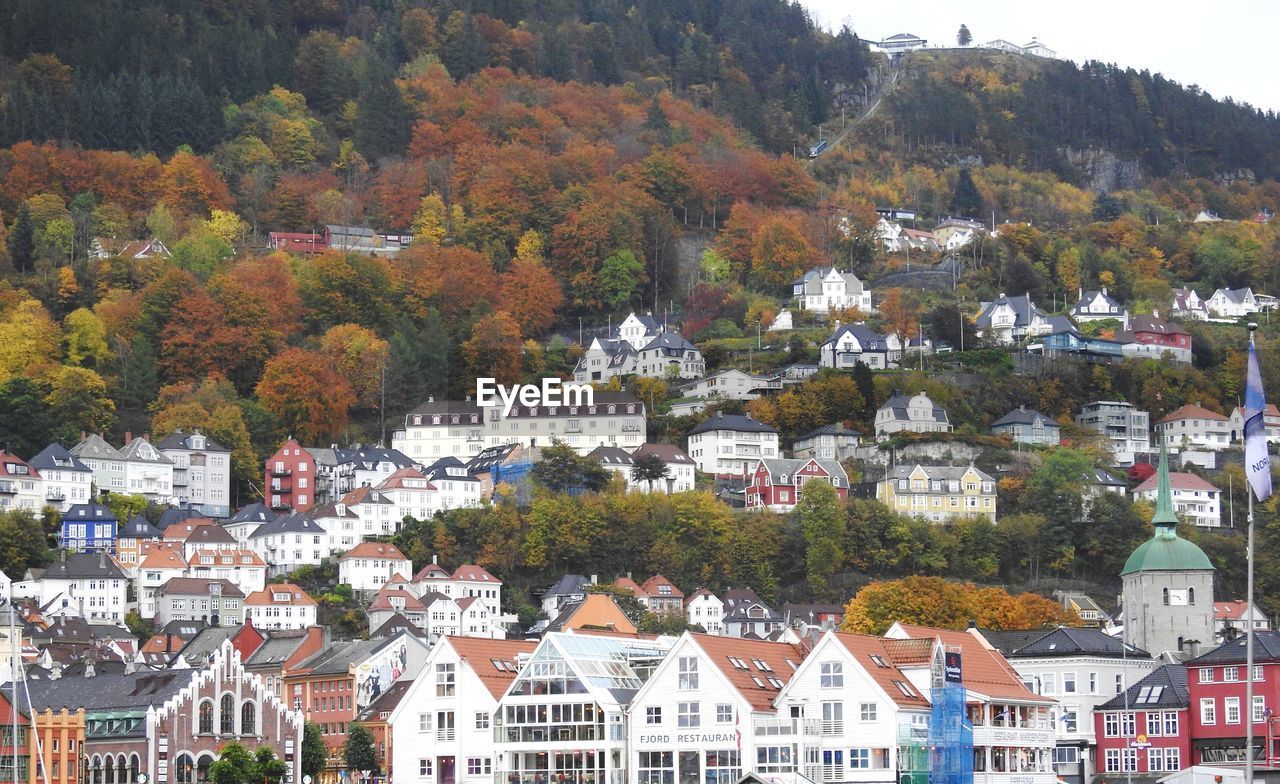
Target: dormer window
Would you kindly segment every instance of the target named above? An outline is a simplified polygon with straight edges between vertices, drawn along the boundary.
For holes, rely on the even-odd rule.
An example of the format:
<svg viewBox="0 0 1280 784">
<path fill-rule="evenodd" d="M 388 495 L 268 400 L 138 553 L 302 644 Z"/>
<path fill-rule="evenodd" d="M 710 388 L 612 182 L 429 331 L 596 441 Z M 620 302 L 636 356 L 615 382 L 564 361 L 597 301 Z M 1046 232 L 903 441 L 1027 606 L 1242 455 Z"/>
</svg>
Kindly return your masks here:
<svg viewBox="0 0 1280 784">
<path fill-rule="evenodd" d="M 439 416 L 433 416 L 432 419 L 432 423 L 433 425 L 437 425 L 441 424 L 441 417 Z"/>
</svg>

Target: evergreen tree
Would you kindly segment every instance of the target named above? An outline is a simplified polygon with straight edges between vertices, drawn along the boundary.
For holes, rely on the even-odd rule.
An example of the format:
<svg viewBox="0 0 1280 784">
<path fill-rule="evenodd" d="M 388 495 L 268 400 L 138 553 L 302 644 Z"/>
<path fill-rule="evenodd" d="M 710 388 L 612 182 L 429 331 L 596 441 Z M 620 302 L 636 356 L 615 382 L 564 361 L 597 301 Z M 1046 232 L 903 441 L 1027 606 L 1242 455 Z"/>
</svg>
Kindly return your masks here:
<svg viewBox="0 0 1280 784">
<path fill-rule="evenodd" d="M 983 200 L 973 180 L 969 168 L 962 168 L 959 173 L 952 199 L 952 210 L 956 215 L 979 219 L 984 212 Z"/>
<path fill-rule="evenodd" d="M 159 386 L 155 353 L 151 343 L 145 336 L 139 333 L 134 338 L 127 351 L 119 360 L 119 381 L 116 392 L 120 411 L 141 412 L 155 399 Z"/>
<path fill-rule="evenodd" d="M 965 24 L 962 24 L 957 34 L 957 44 L 962 47 L 968 46 L 973 40 L 971 33 Z"/>
<path fill-rule="evenodd" d="M 552 446 L 542 448 L 540 461 L 534 465 L 532 472 L 533 478 L 554 493 L 580 493 L 584 491 L 598 492 L 607 486 L 611 477 L 610 472 L 588 456 L 578 454 L 575 449 L 557 440 Z"/>
<path fill-rule="evenodd" d="M 34 228 L 32 224 L 29 209 L 25 202 L 19 206 L 14 224 L 9 232 L 8 241 L 9 256 L 15 269 L 20 272 L 29 271 L 34 262 L 35 248 Z"/>
<path fill-rule="evenodd" d="M 13 453 L 30 457 L 36 454 L 53 440 L 44 400 L 47 391 L 36 382 L 24 376 L 14 376 L 0 386 L 0 447 Z"/>
<path fill-rule="evenodd" d="M 427 387 L 423 372 L 420 350 L 420 333 L 410 319 L 404 319 L 389 340 L 386 376 L 386 410 L 394 416 L 406 412 L 427 399 Z"/>
<path fill-rule="evenodd" d="M 654 133 L 662 146 L 670 146 L 672 135 L 672 129 L 669 120 L 661 106 L 658 97 L 654 96 L 648 108 L 643 128 Z"/>
<path fill-rule="evenodd" d="M 419 364 L 425 396 L 434 396 L 438 399 L 447 399 L 451 386 L 451 375 L 454 370 L 451 360 L 452 343 L 443 318 L 437 309 L 432 308 L 428 313 L 418 330 Z"/>
<path fill-rule="evenodd" d="M 413 123 L 412 113 L 395 83 L 393 71 L 382 60 L 373 60 L 368 66 L 357 101 L 358 110 L 355 137 L 357 147 L 369 160 L 402 155 L 407 147 Z"/>
<path fill-rule="evenodd" d="M 833 486 L 823 480 L 807 482 L 800 494 L 800 499 L 795 508 L 795 514 L 806 542 L 806 574 L 811 589 L 820 596 L 828 589 L 830 576 L 840 569 L 844 560 L 843 546 L 846 536 L 845 516 L 838 493 Z"/>
</svg>

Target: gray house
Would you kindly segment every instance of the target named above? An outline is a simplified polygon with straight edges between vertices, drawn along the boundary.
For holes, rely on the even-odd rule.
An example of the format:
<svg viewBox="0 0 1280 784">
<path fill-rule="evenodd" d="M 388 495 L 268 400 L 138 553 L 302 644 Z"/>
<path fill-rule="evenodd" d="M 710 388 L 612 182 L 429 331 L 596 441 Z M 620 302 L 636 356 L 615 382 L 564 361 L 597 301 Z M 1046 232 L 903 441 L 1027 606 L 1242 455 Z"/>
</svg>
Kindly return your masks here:
<svg viewBox="0 0 1280 784">
<path fill-rule="evenodd" d="M 991 425 L 990 430 L 994 435 L 1008 435 L 1017 443 L 1031 444 L 1058 445 L 1061 441 L 1061 427 L 1056 421 L 1040 412 L 1028 409 L 1023 405 L 1017 409 L 1006 414 Z"/>
</svg>

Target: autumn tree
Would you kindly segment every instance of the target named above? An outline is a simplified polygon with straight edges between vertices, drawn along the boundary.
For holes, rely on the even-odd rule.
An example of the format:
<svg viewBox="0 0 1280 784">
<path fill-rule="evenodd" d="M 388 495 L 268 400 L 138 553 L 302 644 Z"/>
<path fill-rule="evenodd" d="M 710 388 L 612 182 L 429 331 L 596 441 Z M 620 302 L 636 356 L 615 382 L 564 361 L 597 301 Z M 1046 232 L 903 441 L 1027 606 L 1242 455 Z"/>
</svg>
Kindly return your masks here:
<svg viewBox="0 0 1280 784">
<path fill-rule="evenodd" d="M 260 476 L 261 465 L 254 450 L 241 399 L 230 382 L 219 376 L 204 377 L 197 385 L 189 381 L 168 385 L 154 394 L 152 431 L 158 439 L 180 430 L 191 432 L 198 430 L 230 450 L 233 474 L 240 482 L 248 482 Z"/>
<path fill-rule="evenodd" d="M 0 300 L 0 383 L 15 375 L 39 377 L 48 373 L 55 367 L 61 354 L 60 343 L 61 331 L 40 302 L 31 298 L 24 298 L 5 310 Z"/>
<path fill-rule="evenodd" d="M 918 307 L 912 296 L 901 288 L 892 288 L 887 291 L 879 308 L 886 332 L 894 333 L 900 336 L 904 341 L 917 333 L 920 323 L 920 315 Z"/>
<path fill-rule="evenodd" d="M 109 429 L 114 419 L 115 403 L 108 397 L 106 381 L 92 369 L 64 366 L 50 378 L 50 388 L 45 398 L 49 420 L 55 423 L 55 437 L 69 443 L 78 441 L 80 432 L 103 432 Z"/>
<path fill-rule="evenodd" d="M 485 316 L 475 323 L 470 338 L 460 346 L 471 375 L 475 377 L 491 377 L 503 384 L 512 384 L 518 381 L 521 367 L 521 334 L 519 326 L 511 316 L 501 310 Z"/>
<path fill-rule="evenodd" d="M 500 278 L 499 301 L 500 307 L 512 317 L 523 334 L 534 335 L 542 333 L 554 323 L 556 312 L 564 300 L 560 285 L 549 269 L 536 257 L 530 258 L 517 256 Z"/>
<path fill-rule="evenodd" d="M 752 277 L 761 285 L 773 289 L 781 289 L 798 277 L 813 263 L 817 255 L 809 241 L 795 226 L 792 221 L 780 216 L 774 216 L 765 220 L 752 238 L 751 262 Z"/>
<path fill-rule="evenodd" d="M 346 428 L 349 410 L 357 400 L 347 381 L 333 371 L 324 356 L 303 349 L 293 348 L 284 351 L 267 362 L 255 391 L 263 408 L 277 418 L 282 431 L 305 443 L 328 443 Z"/>
<path fill-rule="evenodd" d="M 65 358 L 68 364 L 94 368 L 100 366 L 112 355 L 107 342 L 105 326 L 100 317 L 87 308 L 80 308 L 68 314 L 63 321 L 64 331 Z"/>
<path fill-rule="evenodd" d="M 354 324 L 343 324 L 330 328 L 320 339 L 320 353 L 329 359 L 335 371 L 347 381 L 356 396 L 356 403 L 360 408 L 373 409 L 379 407 L 388 353 L 388 342 L 380 338 L 370 329 Z"/>
</svg>

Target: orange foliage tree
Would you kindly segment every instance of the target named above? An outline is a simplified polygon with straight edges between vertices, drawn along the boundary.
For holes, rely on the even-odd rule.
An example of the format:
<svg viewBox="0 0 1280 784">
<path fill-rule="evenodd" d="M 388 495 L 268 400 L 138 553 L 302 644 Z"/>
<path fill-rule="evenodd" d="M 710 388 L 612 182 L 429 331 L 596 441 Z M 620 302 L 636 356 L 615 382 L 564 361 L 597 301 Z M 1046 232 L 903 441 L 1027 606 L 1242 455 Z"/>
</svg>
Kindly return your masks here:
<svg viewBox="0 0 1280 784">
<path fill-rule="evenodd" d="M 388 352 L 388 343 L 370 329 L 354 324 L 342 324 L 330 328 L 322 337 L 320 343 L 320 353 L 328 358 L 336 372 L 348 382 L 356 396 L 357 405 L 366 408 L 376 408 L 379 404 L 382 385 L 382 375 Z"/>
<path fill-rule="evenodd" d="M 784 288 L 802 274 L 816 259 L 816 251 L 805 236 L 786 216 L 773 215 L 763 222 L 752 238 L 751 265 L 752 275 L 759 284 L 774 289 Z"/>
<path fill-rule="evenodd" d="M 954 629 L 964 628 L 972 619 L 984 628 L 999 629 L 1033 628 L 1060 624 L 1079 625 L 1079 618 L 1066 612 L 1055 602 L 1034 594 L 1011 595 L 1001 587 L 978 588 L 971 583 L 955 582 L 932 576 L 910 576 L 903 579 L 873 582 L 862 588 L 846 607 L 843 630 L 867 634 L 881 634 L 896 622 Z"/>
<path fill-rule="evenodd" d="M 554 321 L 556 312 L 563 302 L 564 298 L 559 283 L 547 267 L 537 259 L 525 258 L 516 258 L 500 278 L 499 304 L 515 321 L 523 334 L 539 334 L 551 326 Z"/>
<path fill-rule="evenodd" d="M 291 435 L 304 443 L 328 443 L 347 426 L 349 409 L 356 403 L 356 397 L 347 381 L 336 373 L 323 356 L 303 349 L 291 348 L 272 358 L 266 365 L 255 391 L 262 406 L 278 420 L 281 431 Z"/>
<path fill-rule="evenodd" d="M 521 334 L 516 321 L 507 313 L 499 311 L 481 318 L 474 326 L 470 339 L 462 344 L 462 352 L 472 375 L 476 377 L 494 377 L 499 383 L 512 384 L 519 380 L 521 365 Z"/>
</svg>

